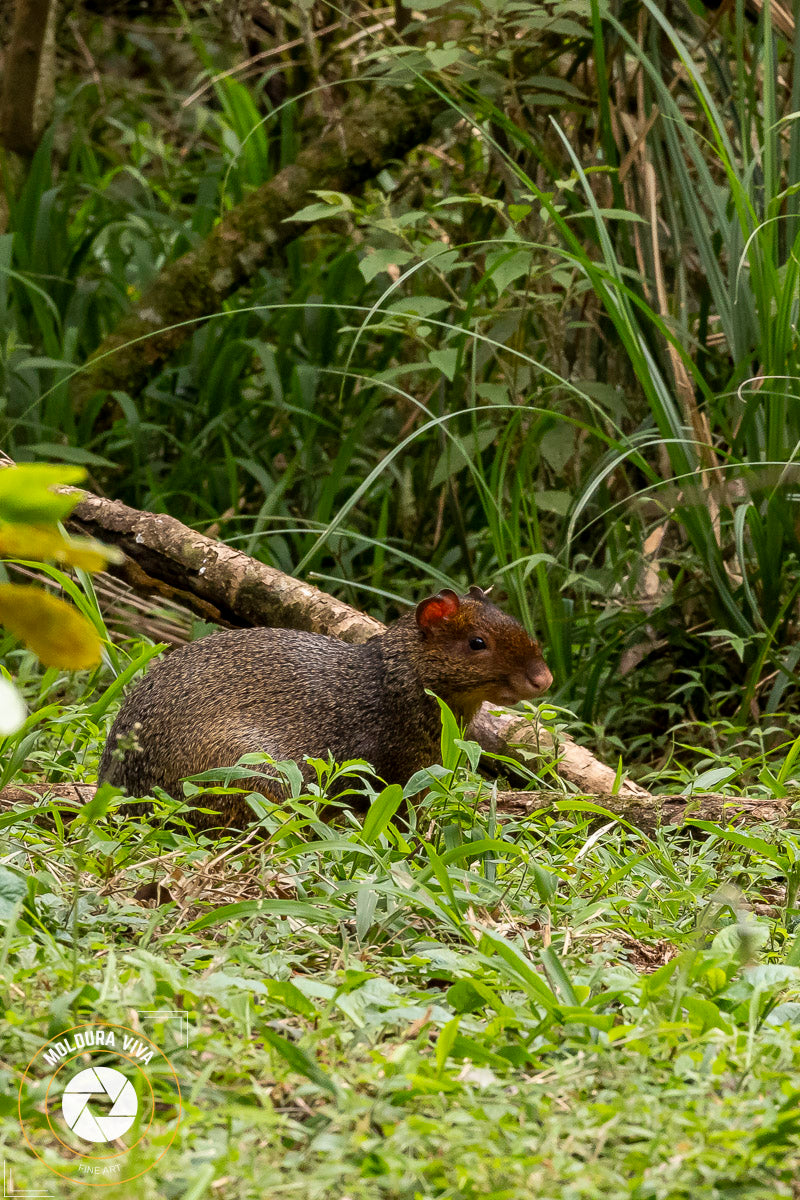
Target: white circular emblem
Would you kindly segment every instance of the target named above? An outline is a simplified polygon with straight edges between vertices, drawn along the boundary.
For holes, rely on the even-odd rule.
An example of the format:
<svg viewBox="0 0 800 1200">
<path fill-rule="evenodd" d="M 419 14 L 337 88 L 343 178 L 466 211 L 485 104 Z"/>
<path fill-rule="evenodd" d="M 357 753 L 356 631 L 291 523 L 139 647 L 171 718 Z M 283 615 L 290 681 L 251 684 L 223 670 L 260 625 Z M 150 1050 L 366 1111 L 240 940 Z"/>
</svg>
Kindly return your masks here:
<svg viewBox="0 0 800 1200">
<path fill-rule="evenodd" d="M 70 1129 L 82 1139 L 93 1142 L 110 1142 L 123 1135 L 133 1124 L 139 1108 L 135 1089 L 127 1077 L 113 1068 L 100 1066 L 82 1070 L 68 1082 L 62 1095 L 61 1104 L 63 1116 Z M 90 1103 L 93 1097 L 103 1097 L 103 1110 L 108 1099 L 113 1103 L 110 1110 L 101 1114 L 92 1110 Z"/>
</svg>

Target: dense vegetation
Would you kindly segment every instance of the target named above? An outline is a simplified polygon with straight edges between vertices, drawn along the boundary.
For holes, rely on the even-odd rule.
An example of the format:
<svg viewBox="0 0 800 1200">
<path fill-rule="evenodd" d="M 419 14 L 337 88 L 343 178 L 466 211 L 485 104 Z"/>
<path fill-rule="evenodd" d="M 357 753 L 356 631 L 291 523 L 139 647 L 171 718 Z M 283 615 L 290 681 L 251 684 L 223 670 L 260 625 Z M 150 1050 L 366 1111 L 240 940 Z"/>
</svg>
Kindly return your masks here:
<svg viewBox="0 0 800 1200">
<path fill-rule="evenodd" d="M 496 13 L 440 15 L 404 46 L 352 15 L 309 42 L 314 22 L 300 8 L 280 14 L 281 30 L 305 43 L 245 81 L 215 72 L 234 61 L 210 19 L 157 28 L 119 22 L 88 26 L 99 79 L 65 74 L 59 109 L 16 199 L 3 247 L 3 442 L 12 455 L 82 461 L 97 485 L 132 503 L 207 525 L 287 571 L 313 573 L 352 602 L 382 612 L 427 581 L 495 580 L 546 641 L 563 702 L 649 762 L 664 748 L 664 730 L 692 718 L 732 721 L 732 738 L 755 718 L 793 707 L 795 553 L 793 457 L 799 436 L 794 398 L 798 135 L 788 47 L 737 9 L 703 36 L 706 25 L 683 12 L 672 25 L 654 4 L 617 16 L 579 3 L 543 10 L 506 6 Z M 75 411 L 73 375 L 164 265 L 200 241 L 218 217 L 289 162 L 343 100 L 414 80 L 446 96 L 434 141 L 387 168 L 356 197 L 325 193 L 301 214 L 310 232 L 288 246 L 279 268 L 262 269 L 136 394 L 96 395 Z M 630 705 L 631 689 L 649 701 Z"/>
<path fill-rule="evenodd" d="M 94 490 L 179 518 L 383 617 L 431 586 L 494 582 L 542 641 L 556 680 L 550 714 L 611 761 L 622 758 L 655 792 L 710 787 L 785 797 L 797 783 L 797 519 L 800 94 L 794 25 L 736 0 L 715 13 L 681 3 L 426 4 L 423 11 L 317 6 L 178 6 L 147 21 L 120 8 L 110 20 L 77 9 L 60 29 L 56 114 L 9 198 L 8 230 L 0 236 L 0 437 L 13 459 L 83 465 Z M 566 795 L 547 766 L 538 769 L 559 804 L 526 822 L 475 813 L 463 750 L 445 730 L 446 767 L 407 831 L 379 819 L 322 823 L 309 796 L 263 812 L 268 839 L 212 845 L 171 823 L 166 799 L 149 822 L 121 818 L 107 790 L 71 825 L 18 809 L 0 817 L 5 1024 L 0 1089 L 5 1158 L 20 1189 L 49 1181 L 14 1133 L 19 1074 L 43 1037 L 72 1022 L 162 1009 L 190 1012 L 191 1048 L 176 1046 L 185 1120 L 164 1164 L 136 1181 L 141 1196 L 498 1197 L 795 1197 L 799 1122 L 797 836 L 783 828 L 638 832 Z M 351 192 L 321 187 L 293 216 L 307 230 L 261 264 L 161 360 L 141 342 L 136 375 L 105 389 L 86 385 L 122 319 L 161 277 L 346 113 L 393 95 L 432 114 L 415 146 Z M 126 640 L 106 641 L 103 668 L 77 674 L 47 667 L 0 630 L 0 659 L 29 706 L 24 728 L 0 742 L 0 784 L 91 780 L 121 688 L 154 652 L 134 623 Z M 82 569 L 65 588 L 101 635 L 105 615 Z M 150 1026 L 167 1041 L 169 1017 Z"/>
</svg>

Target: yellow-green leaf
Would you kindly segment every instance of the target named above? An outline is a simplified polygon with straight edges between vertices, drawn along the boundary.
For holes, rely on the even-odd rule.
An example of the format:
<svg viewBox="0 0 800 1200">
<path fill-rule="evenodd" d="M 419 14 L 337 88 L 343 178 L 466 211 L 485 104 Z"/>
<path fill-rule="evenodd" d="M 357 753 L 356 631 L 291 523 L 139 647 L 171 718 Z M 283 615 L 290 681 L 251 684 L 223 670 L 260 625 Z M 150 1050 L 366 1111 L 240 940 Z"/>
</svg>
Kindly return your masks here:
<svg viewBox="0 0 800 1200">
<path fill-rule="evenodd" d="M 114 548 L 105 546 L 92 538 L 66 538 L 56 527 L 0 522 L 0 554 L 10 557 L 50 561 L 81 568 L 91 572 L 103 570 L 109 561 L 120 562 L 123 556 Z"/>
<path fill-rule="evenodd" d="M 74 607 L 65 601 L 33 586 L 13 584 L 0 584 L 0 622 L 37 654 L 44 665 L 75 670 L 88 668 L 99 664 L 101 656 L 101 642 L 96 630 Z"/>
<path fill-rule="evenodd" d="M 83 467 L 65 465 L 36 463 L 18 465 L 0 470 L 0 519 L 7 521 L 20 521 L 34 524 L 63 520 L 81 499 L 83 494 L 64 494 L 51 491 L 51 487 L 73 484 L 83 479 L 86 473 Z"/>
</svg>

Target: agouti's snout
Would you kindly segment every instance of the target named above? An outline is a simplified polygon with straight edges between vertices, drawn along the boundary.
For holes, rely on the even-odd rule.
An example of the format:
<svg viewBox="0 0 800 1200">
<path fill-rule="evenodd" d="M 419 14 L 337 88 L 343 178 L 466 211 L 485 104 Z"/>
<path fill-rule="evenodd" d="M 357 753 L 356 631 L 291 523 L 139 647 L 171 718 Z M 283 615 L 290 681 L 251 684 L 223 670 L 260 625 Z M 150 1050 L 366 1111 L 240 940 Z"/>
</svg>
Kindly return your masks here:
<svg viewBox="0 0 800 1200">
<path fill-rule="evenodd" d="M 497 702 L 507 704 L 512 704 L 525 699 L 531 699 L 547 691 L 553 682 L 553 676 L 540 654 L 536 645 L 536 654 L 532 654 L 527 663 L 524 672 L 515 673 L 509 680 L 509 687 L 503 696 Z"/>
</svg>

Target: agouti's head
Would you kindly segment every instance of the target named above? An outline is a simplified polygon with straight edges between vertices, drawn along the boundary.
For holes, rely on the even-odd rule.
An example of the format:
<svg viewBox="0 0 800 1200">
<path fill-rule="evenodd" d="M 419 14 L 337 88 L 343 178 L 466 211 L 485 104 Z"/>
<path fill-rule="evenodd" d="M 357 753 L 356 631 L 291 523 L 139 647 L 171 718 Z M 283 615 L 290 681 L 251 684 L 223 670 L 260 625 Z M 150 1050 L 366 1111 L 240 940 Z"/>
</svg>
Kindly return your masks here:
<svg viewBox="0 0 800 1200">
<path fill-rule="evenodd" d="M 518 622 L 491 603 L 481 588 L 473 585 L 465 596 L 459 596 L 449 588 L 421 601 L 416 609 L 416 624 L 422 637 L 421 669 L 420 675 L 430 688 L 462 713 L 472 715 L 483 701 L 501 704 L 513 704 L 543 693 L 552 684 L 552 675 L 543 658 L 539 647 Z"/>
</svg>

